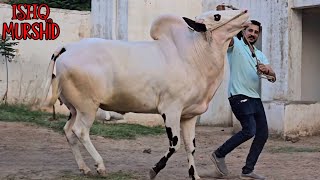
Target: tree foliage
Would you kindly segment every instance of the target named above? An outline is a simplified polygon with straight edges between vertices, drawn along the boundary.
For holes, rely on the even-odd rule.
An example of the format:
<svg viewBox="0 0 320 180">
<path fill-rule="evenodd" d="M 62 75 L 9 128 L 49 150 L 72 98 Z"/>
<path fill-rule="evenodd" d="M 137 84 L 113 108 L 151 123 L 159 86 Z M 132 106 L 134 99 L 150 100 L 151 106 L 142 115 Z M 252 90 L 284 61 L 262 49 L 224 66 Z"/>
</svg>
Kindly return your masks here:
<svg viewBox="0 0 320 180">
<path fill-rule="evenodd" d="M 0 55 L 5 57 L 5 60 L 9 60 L 7 61 L 11 62 L 15 55 L 14 53 L 17 51 L 12 47 L 18 44 L 18 42 L 11 42 L 11 37 L 9 35 L 5 38 L 7 39 L 2 39 L 1 37 L 0 45 Z M 1 36 L 1 33 L 0 35 Z"/>
<path fill-rule="evenodd" d="M 6 78 L 7 83 L 6 87 L 6 91 L 2 99 L 4 102 L 5 100 L 5 104 L 7 104 L 8 91 L 9 81 L 8 63 L 9 62 L 11 62 L 15 55 L 16 50 L 13 47 L 19 43 L 17 42 L 12 42 L 11 40 L 11 36 L 8 36 L 4 39 L 1 38 L 0 43 L 0 55 L 4 57 L 4 59 L 6 66 L 6 74 L 7 80 Z M 1 35 L 0 33 L 0 37 L 2 37 Z"/>
<path fill-rule="evenodd" d="M 8 2 L 11 4 L 15 4 L 22 3 L 31 4 L 35 3 L 40 4 L 44 3 L 48 5 L 49 7 L 54 8 L 66 9 L 73 10 L 86 11 L 90 11 L 91 9 L 91 0 L 9 0 Z"/>
</svg>

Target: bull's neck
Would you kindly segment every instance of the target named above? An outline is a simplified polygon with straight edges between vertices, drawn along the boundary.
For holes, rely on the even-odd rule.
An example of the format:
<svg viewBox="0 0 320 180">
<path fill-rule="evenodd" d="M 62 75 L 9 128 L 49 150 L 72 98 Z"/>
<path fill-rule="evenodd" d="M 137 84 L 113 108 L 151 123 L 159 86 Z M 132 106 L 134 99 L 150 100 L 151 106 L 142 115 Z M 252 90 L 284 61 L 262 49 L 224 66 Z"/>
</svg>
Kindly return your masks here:
<svg viewBox="0 0 320 180">
<path fill-rule="evenodd" d="M 191 53 L 194 55 L 190 60 L 193 66 L 198 70 L 201 75 L 206 77 L 210 79 L 215 79 L 219 74 L 223 72 L 224 68 L 225 59 L 226 55 L 227 47 L 223 41 L 219 41 L 222 39 L 215 39 L 212 35 L 211 37 L 213 38 L 207 39 L 207 38 L 204 33 L 199 33 L 195 32 L 193 35 L 193 51 L 195 52 Z"/>
</svg>

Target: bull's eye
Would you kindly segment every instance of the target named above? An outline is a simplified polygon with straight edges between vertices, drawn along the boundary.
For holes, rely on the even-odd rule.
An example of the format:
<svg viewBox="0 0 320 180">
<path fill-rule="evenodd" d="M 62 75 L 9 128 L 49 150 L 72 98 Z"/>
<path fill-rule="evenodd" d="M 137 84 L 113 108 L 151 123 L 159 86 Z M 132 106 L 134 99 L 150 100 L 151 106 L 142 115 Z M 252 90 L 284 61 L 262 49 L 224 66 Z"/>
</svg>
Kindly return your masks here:
<svg viewBox="0 0 320 180">
<path fill-rule="evenodd" d="M 219 14 L 215 14 L 214 16 L 214 20 L 217 21 L 219 21 L 221 19 L 221 15 Z"/>
</svg>

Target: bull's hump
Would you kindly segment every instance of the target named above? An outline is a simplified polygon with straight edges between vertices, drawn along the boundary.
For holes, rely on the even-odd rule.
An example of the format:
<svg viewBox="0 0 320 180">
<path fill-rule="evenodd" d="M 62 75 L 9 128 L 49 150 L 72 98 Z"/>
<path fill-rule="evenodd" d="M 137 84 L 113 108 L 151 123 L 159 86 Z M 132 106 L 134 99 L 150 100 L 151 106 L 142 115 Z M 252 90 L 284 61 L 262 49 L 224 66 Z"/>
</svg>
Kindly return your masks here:
<svg viewBox="0 0 320 180">
<path fill-rule="evenodd" d="M 164 35 L 170 35 L 170 28 L 176 28 L 183 27 L 187 28 L 187 26 L 186 24 L 181 17 L 174 15 L 170 14 L 166 14 L 160 16 L 154 20 L 151 26 L 150 32 L 150 36 L 155 40 L 159 40 Z"/>
</svg>

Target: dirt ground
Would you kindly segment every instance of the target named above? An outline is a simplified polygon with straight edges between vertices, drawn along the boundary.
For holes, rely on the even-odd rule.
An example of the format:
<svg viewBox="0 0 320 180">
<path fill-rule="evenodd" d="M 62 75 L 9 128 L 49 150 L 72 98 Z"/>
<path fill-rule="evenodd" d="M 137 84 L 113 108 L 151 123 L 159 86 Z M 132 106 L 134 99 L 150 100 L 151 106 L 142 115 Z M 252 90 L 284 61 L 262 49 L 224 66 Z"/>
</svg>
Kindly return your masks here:
<svg viewBox="0 0 320 180">
<path fill-rule="evenodd" d="M 64 135 L 52 131 L 47 129 L 20 123 L 14 123 L 0 122 L 0 179 L 59 179 L 65 174 L 81 175 L 75 161 Z M 165 135 L 153 137 L 142 137 L 135 140 L 115 140 L 99 137 L 91 136 L 93 143 L 104 159 L 108 172 L 116 172 L 120 171 L 133 174 L 138 179 L 148 179 L 149 168 L 155 164 L 163 155 L 168 147 L 168 141 Z M 305 179 L 309 180 L 320 179 L 320 152 L 271 153 L 271 150 L 278 147 L 283 147 L 290 146 L 308 148 L 320 148 L 320 137 L 309 137 L 307 138 L 301 138 L 299 142 L 294 143 L 275 138 L 270 138 L 260 158 L 256 167 L 256 172 L 267 176 L 267 179 L 275 179 L 279 180 L 288 179 Z M 200 126 L 196 130 L 196 143 L 197 147 L 195 155 L 196 166 L 200 176 L 205 180 L 210 179 L 215 179 L 215 171 L 209 156 L 213 150 L 231 135 L 231 128 L 204 127 Z M 183 180 L 188 179 L 187 159 L 183 144 L 178 152 L 172 156 L 167 165 L 158 175 L 156 179 L 165 180 Z M 226 157 L 226 161 L 231 175 L 227 179 L 237 179 L 245 160 L 246 155 L 249 149 L 251 141 L 249 141 L 239 147 Z M 84 156 L 89 167 L 94 171 L 94 162 L 87 152 L 82 149 Z M 151 153 L 143 153 L 144 149 L 151 149 Z"/>
</svg>

